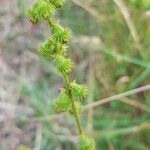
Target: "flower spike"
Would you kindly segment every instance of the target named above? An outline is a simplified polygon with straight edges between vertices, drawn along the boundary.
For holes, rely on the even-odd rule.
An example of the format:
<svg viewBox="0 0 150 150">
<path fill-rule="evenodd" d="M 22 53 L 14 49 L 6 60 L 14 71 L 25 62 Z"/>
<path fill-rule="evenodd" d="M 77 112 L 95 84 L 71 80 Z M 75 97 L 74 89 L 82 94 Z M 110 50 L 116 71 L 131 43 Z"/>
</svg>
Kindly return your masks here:
<svg viewBox="0 0 150 150">
<path fill-rule="evenodd" d="M 77 84 L 76 81 L 72 82 L 71 82 L 70 78 L 70 74 L 73 68 L 73 62 L 67 56 L 67 50 L 68 46 L 66 45 L 69 40 L 71 36 L 71 31 L 69 28 L 63 27 L 59 24 L 59 22 L 55 20 L 53 16 L 55 12 L 55 9 L 59 8 L 64 5 L 65 1 L 66 0 L 35 0 L 31 8 L 27 11 L 27 15 L 28 17 L 32 23 L 36 23 L 42 20 L 43 20 L 47 21 L 50 27 L 51 31 L 51 36 L 46 40 L 39 45 L 38 50 L 38 54 L 45 59 L 49 61 L 52 59 L 59 73 L 62 75 L 64 83 L 64 88 L 62 88 L 57 99 L 53 102 L 53 105 L 57 112 L 69 112 L 75 119 L 79 134 L 80 140 L 80 144 L 79 149 L 82 150 L 94 150 L 94 141 L 90 138 L 84 135 L 78 115 L 82 110 L 82 107 L 80 101 L 75 101 L 75 99 L 84 99 L 87 94 L 87 89 L 85 85 Z"/>
</svg>

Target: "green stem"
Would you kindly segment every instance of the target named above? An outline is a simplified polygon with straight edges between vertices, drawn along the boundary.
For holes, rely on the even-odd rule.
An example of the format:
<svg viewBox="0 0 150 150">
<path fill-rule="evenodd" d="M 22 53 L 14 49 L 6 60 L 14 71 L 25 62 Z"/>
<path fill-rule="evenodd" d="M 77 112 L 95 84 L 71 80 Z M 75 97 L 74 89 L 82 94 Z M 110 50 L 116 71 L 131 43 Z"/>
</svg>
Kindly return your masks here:
<svg viewBox="0 0 150 150">
<path fill-rule="evenodd" d="M 66 88 L 69 98 L 71 102 L 72 109 L 75 117 L 76 125 L 77 125 L 79 134 L 82 135 L 82 129 L 78 115 L 76 109 L 74 101 L 70 90 L 70 86 L 69 82 L 70 84 L 69 80 L 68 75 L 67 77 L 64 73 L 63 76 Z M 53 24 L 52 23 L 51 19 L 46 20 L 48 21 L 50 27 L 52 27 Z"/>
<path fill-rule="evenodd" d="M 50 18 L 48 19 L 47 20 L 50 27 L 52 26 L 52 22 Z"/>
<path fill-rule="evenodd" d="M 74 101 L 70 90 L 70 86 L 69 82 L 70 84 L 69 79 L 64 73 L 63 76 L 66 87 L 67 92 L 71 102 L 72 108 L 72 109 L 74 113 L 76 124 L 77 125 L 79 134 L 82 135 L 83 131 L 82 133 L 82 128 L 80 122 L 76 109 Z"/>
</svg>

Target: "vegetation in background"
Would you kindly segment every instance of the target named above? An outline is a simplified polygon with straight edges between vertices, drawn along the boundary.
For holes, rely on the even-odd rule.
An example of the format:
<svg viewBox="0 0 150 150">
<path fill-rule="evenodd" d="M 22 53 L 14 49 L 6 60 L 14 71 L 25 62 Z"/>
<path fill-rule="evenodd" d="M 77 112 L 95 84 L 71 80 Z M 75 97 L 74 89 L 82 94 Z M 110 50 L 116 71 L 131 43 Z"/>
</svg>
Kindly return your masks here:
<svg viewBox="0 0 150 150">
<path fill-rule="evenodd" d="M 58 74 L 55 64 L 41 59 L 36 55 L 37 43 L 45 40 L 50 33 L 47 29 L 47 23 L 42 22 L 33 26 L 24 18 L 25 9 L 31 1 L 22 0 L 14 1 L 8 1 L 2 0 L 0 7 L 0 29 L 1 35 L 0 44 L 0 69 L 2 72 L 0 76 L 0 100 L 6 102 L 12 102 L 16 108 L 12 109 L 4 110 L 0 108 L 1 113 L 0 118 L 0 149 L 5 150 L 9 145 L 9 150 L 13 147 L 24 150 L 33 149 L 40 150 L 76 150 L 76 146 L 77 140 L 76 136 L 76 131 L 73 119 L 70 115 L 64 114 L 59 115 L 52 109 L 53 101 L 57 97 L 59 89 L 63 86 L 63 82 Z M 66 4 L 56 14 L 56 18 L 65 26 L 70 26 L 72 30 L 73 35 L 69 44 L 70 47 L 68 52 L 74 62 L 74 70 L 71 74 L 71 79 L 75 78 L 82 83 L 88 83 L 88 88 L 90 92 L 87 96 L 87 101 L 83 101 L 84 104 L 96 102 L 113 95 L 122 94 L 127 91 L 150 84 L 150 31 L 149 0 L 112 0 L 78 0 L 68 0 Z M 96 142 L 96 149 L 109 150 L 150 150 L 150 122 L 149 118 L 150 114 L 150 91 L 142 91 L 142 92 L 121 98 L 115 99 L 97 107 L 89 110 L 84 110 L 81 114 L 81 122 L 87 132 L 92 134 Z M 131 23 L 138 38 L 138 46 L 134 39 L 128 25 L 123 15 L 123 12 L 129 15 Z M 123 2 L 123 7 L 119 7 L 115 2 Z M 3 93 L 6 87 L 7 94 Z M 2 114 L 7 115 L 5 120 Z M 2 7 L 5 2 L 6 8 Z M 3 72 L 1 68 L 5 68 Z"/>
<path fill-rule="evenodd" d="M 105 47 L 101 48 L 101 46 L 97 47 L 93 46 L 92 48 L 86 47 L 89 45 L 83 45 L 78 40 L 78 44 L 74 45 L 73 40 L 71 48 L 75 51 L 71 51 L 70 54 L 75 59 L 76 63 L 79 67 L 75 69 L 75 75 L 81 82 L 86 80 L 90 83 L 89 87 L 93 86 L 93 82 L 87 80 L 89 75 L 86 66 L 83 71 L 84 60 L 87 63 L 89 54 L 87 50 L 93 51 L 91 56 L 96 58 L 92 65 L 92 66 L 96 72 L 91 80 L 95 80 L 92 99 L 97 100 L 101 98 L 110 96 L 131 89 L 138 87 L 150 82 L 149 77 L 149 69 L 150 65 L 149 60 L 149 44 L 150 31 L 148 18 L 143 17 L 143 10 L 136 7 L 130 3 L 127 3 L 132 11 L 131 13 L 133 21 L 141 39 L 142 47 L 141 46 L 142 56 L 138 51 L 129 31 L 128 27 L 116 4 L 111 1 L 94 1 L 91 10 L 94 10 L 99 13 L 100 17 L 99 19 L 94 16 L 89 12 L 75 5 L 71 2 L 68 2 L 64 9 L 60 9 L 60 13 L 58 15 L 61 19 L 63 24 L 69 24 L 76 36 L 87 35 L 91 41 L 93 36 L 99 37 Z M 93 118 L 93 128 L 96 138 L 96 145 L 98 150 L 100 148 L 104 150 L 113 149 L 120 150 L 131 149 L 135 150 L 140 149 L 146 150 L 149 149 L 150 145 L 148 141 L 149 137 L 149 127 L 140 130 L 141 125 L 137 127 L 137 132 L 134 132 L 134 126 L 146 124 L 149 122 L 149 112 L 137 108 L 124 103 L 118 100 L 118 101 L 111 102 L 107 105 L 99 108 L 102 110 L 95 110 Z M 134 95 L 129 98 L 131 101 L 135 99 L 139 101 L 144 99 L 143 103 L 149 108 L 149 104 L 148 100 L 149 94 L 146 92 L 138 95 Z M 78 56 L 78 49 L 82 49 L 81 56 Z M 83 117 L 85 124 L 88 120 Z M 71 10 L 79 10 L 75 13 Z M 135 24 L 140 20 L 142 22 Z M 87 77 L 83 75 L 87 73 Z M 102 20 L 104 16 L 106 19 Z"/>
</svg>

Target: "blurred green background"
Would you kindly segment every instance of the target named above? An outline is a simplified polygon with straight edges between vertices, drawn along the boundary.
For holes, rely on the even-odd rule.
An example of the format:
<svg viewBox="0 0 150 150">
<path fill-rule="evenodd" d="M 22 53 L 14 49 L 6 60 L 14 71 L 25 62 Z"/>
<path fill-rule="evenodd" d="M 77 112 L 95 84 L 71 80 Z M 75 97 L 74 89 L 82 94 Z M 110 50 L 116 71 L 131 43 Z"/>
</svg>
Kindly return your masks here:
<svg viewBox="0 0 150 150">
<path fill-rule="evenodd" d="M 11 1 L 1 0 L 0 3 L 0 94 L 0 150 L 74 150 L 77 143 L 76 129 L 73 118 L 68 115 L 57 116 L 51 105 L 53 100 L 57 97 L 58 92 L 63 83 L 54 66 L 49 62 L 44 61 L 39 58 L 36 51 L 38 44 L 49 36 L 50 32 L 46 22 L 33 25 L 29 22 L 25 16 L 26 9 L 30 6 L 32 1 L 20 0 L 15 0 Z M 83 104 L 84 105 L 115 95 L 140 87 L 144 87 L 150 84 L 150 0 L 67 0 L 65 6 L 57 12 L 56 17 L 64 26 L 68 26 L 73 30 L 73 35 L 69 44 L 70 48 L 68 53 L 75 63 L 75 70 L 70 77 L 88 85 L 89 94 Z M 87 133 L 95 138 L 97 150 L 150 150 L 150 90 L 143 90 L 142 92 L 134 93 L 126 97 L 115 99 L 107 103 L 85 111 L 80 116 L 86 133 Z"/>
</svg>

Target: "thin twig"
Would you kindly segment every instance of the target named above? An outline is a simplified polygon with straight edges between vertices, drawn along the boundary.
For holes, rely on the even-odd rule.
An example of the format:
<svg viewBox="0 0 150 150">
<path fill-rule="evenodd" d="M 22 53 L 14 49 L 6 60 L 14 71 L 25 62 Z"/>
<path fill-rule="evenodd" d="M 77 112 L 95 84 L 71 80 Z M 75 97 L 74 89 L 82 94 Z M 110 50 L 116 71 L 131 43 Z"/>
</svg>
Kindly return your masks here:
<svg viewBox="0 0 150 150">
<path fill-rule="evenodd" d="M 88 103 L 92 103 L 94 100 L 94 95 L 95 79 L 95 71 L 94 66 L 93 68 L 95 61 L 94 63 L 94 58 L 92 56 L 93 54 L 89 46 L 89 68 L 88 77 L 89 87 L 89 91 L 90 91 L 88 95 L 87 100 Z M 93 119 L 94 111 L 92 107 L 91 109 L 89 109 L 87 114 L 88 118 L 87 127 L 89 132 L 90 131 L 92 134 L 93 130 Z"/>
<path fill-rule="evenodd" d="M 83 110 L 87 110 L 91 108 L 95 108 L 102 105 L 106 103 L 108 103 L 112 101 L 120 99 L 131 95 L 146 91 L 150 90 L 150 84 L 144 86 L 128 91 L 127 91 L 123 93 L 118 94 L 107 98 L 102 99 L 97 101 L 84 106 L 83 105 Z M 50 121 L 58 119 L 60 117 L 61 117 L 67 113 L 61 113 L 59 114 L 53 115 L 37 118 L 35 119 L 38 120 L 46 120 Z"/>
<path fill-rule="evenodd" d="M 143 86 L 129 91 L 116 95 L 110 97 L 100 100 L 97 101 L 92 103 L 85 106 L 83 106 L 84 111 L 85 110 L 89 110 L 88 109 L 97 107 L 101 105 L 112 101 L 115 100 L 121 99 L 121 98 L 129 96 L 135 94 L 145 91 L 150 90 L 150 84 Z"/>
<path fill-rule="evenodd" d="M 132 21 L 128 8 L 127 8 L 122 0 L 113 0 L 120 10 L 120 11 L 122 14 L 124 18 L 124 19 L 126 22 L 132 36 L 134 41 L 135 41 L 136 46 L 139 51 L 140 51 L 141 47 L 140 43 L 140 39 L 138 34 Z"/>
<path fill-rule="evenodd" d="M 128 27 L 135 43 L 136 45 L 136 47 L 141 54 L 140 49 L 141 49 L 140 38 L 137 32 L 133 22 L 132 21 L 128 8 L 126 7 L 122 0 L 113 0 L 120 10 L 120 12 L 121 12 Z M 85 10 L 91 15 L 98 19 L 98 20 L 102 20 L 100 19 L 102 18 L 98 12 L 87 4 L 85 6 L 85 2 L 83 0 L 83 5 L 81 1 L 77 0 L 72 0 L 75 4 L 81 7 Z"/>
<path fill-rule="evenodd" d="M 86 2 L 85 4 L 85 1 L 82 1 L 82 2 L 79 0 L 71 0 L 71 1 L 85 10 L 91 15 L 94 17 L 95 17 L 99 20 L 103 20 L 105 18 L 101 15 L 94 9 L 89 5 L 90 4 Z"/>
<path fill-rule="evenodd" d="M 150 129 L 150 123 L 149 122 L 146 122 L 142 123 L 138 125 L 130 127 L 125 128 L 115 129 L 107 130 L 109 129 L 100 131 L 95 131 L 95 135 L 94 133 L 95 136 L 100 136 L 98 135 L 103 136 L 109 136 L 110 137 L 111 136 L 123 134 L 127 134 L 136 133 L 146 129 Z"/>
<path fill-rule="evenodd" d="M 150 113 L 150 109 L 141 103 L 137 101 L 132 99 L 132 100 L 128 98 L 124 98 L 120 100 L 122 102 L 127 104 L 138 108 L 145 111 Z"/>
</svg>

